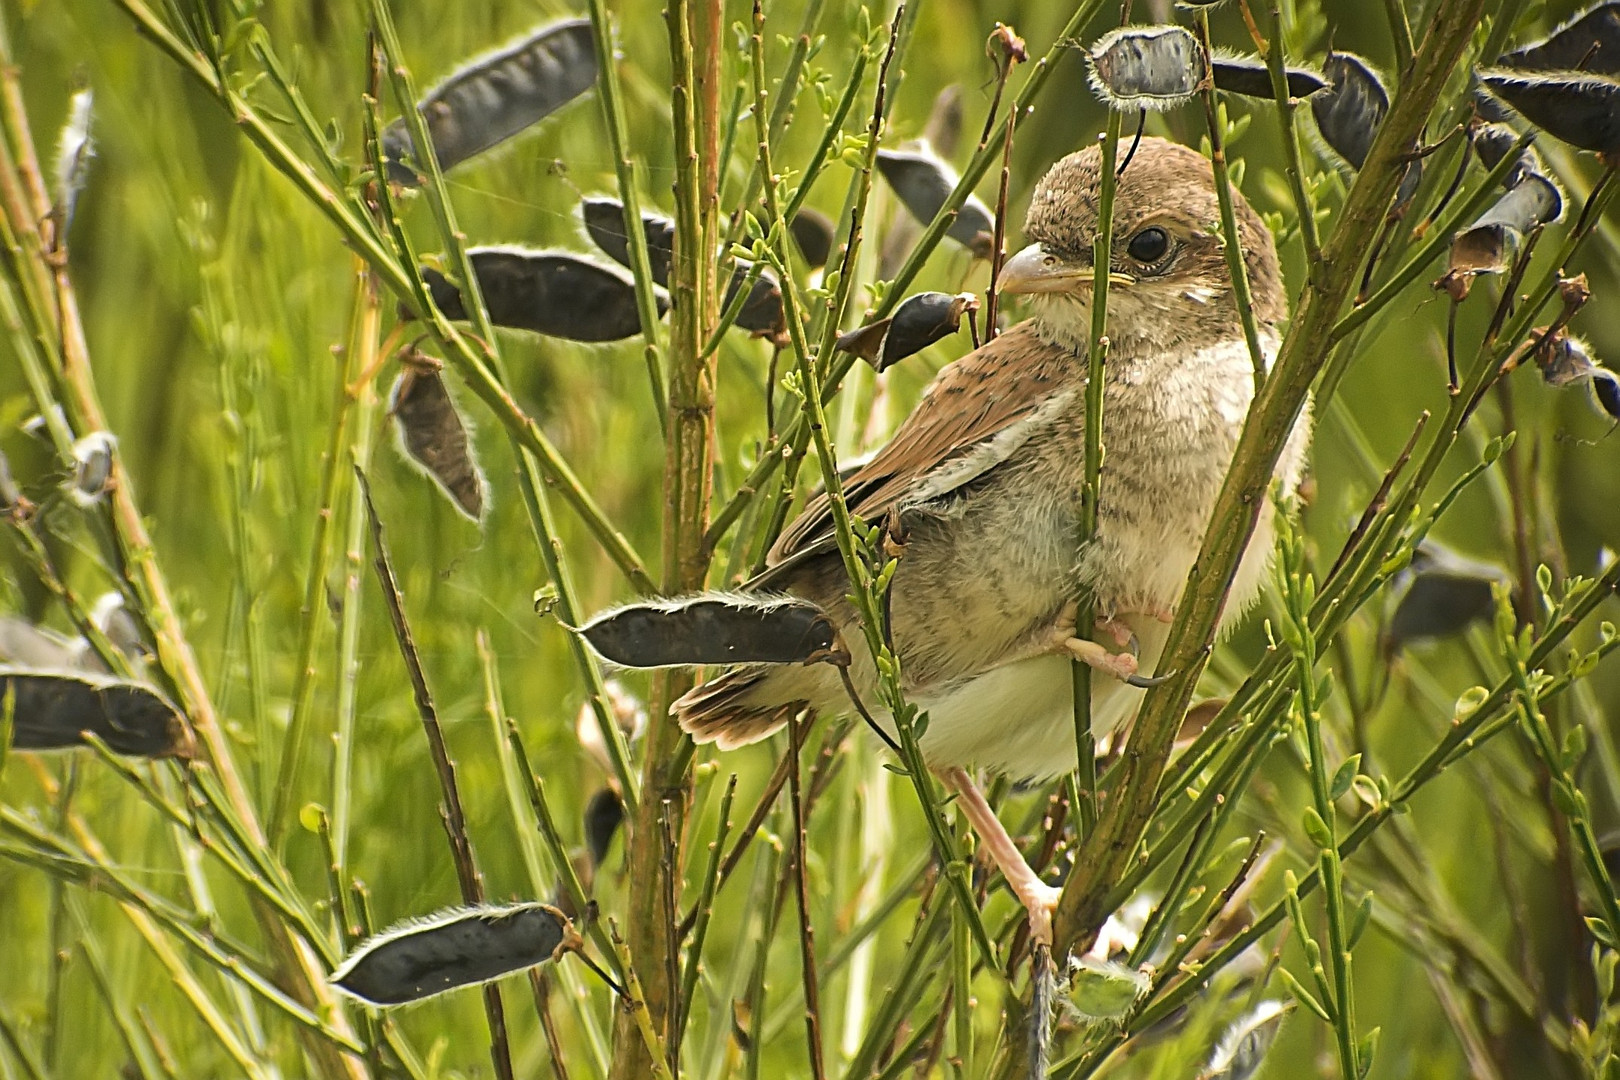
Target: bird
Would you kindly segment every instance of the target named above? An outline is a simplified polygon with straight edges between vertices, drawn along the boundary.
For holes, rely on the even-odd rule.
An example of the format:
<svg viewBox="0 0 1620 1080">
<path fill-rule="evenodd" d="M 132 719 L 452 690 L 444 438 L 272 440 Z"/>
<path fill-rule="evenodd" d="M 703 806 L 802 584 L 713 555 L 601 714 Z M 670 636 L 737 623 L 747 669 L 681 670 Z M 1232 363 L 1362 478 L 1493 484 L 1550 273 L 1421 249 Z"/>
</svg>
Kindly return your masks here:
<svg viewBox="0 0 1620 1080">
<path fill-rule="evenodd" d="M 890 627 L 905 694 L 929 718 L 919 746 L 1028 910 L 1035 939 L 1049 944 L 1058 891 L 1030 868 L 973 782 L 975 768 L 1034 780 L 1075 768 L 1071 658 L 1081 659 L 1109 677 L 1092 679 L 1093 733 L 1106 734 L 1132 716 L 1161 652 L 1254 394 L 1254 371 L 1227 265 L 1211 162 L 1195 150 L 1150 136 L 1119 177 L 1114 201 L 1102 415 L 1103 462 L 1095 533 L 1080 541 L 1095 236 L 1100 228 L 1102 155 L 1095 144 L 1061 159 L 1038 181 L 1027 213 L 1024 246 L 1001 267 L 999 293 L 1026 297 L 1031 316 L 943 368 L 890 440 L 842 484 L 849 511 L 869 523 L 885 522 L 899 556 L 888 596 Z M 851 713 L 850 694 L 833 666 L 733 666 L 682 696 L 670 710 L 695 741 L 730 749 L 763 739 L 809 709 L 820 715 Z M 783 530 L 746 593 L 800 597 L 821 606 L 848 641 L 861 638 L 825 492 Z M 1240 193 L 1232 193 L 1260 347 L 1269 364 L 1280 344 L 1287 300 L 1271 233 Z M 1274 545 L 1275 509 L 1267 505 L 1240 564 L 1222 616 L 1226 627 L 1260 595 Z M 1304 471 L 1311 424 L 1302 413 L 1275 470 L 1284 491 L 1296 489 Z M 878 700 L 876 666 L 858 647 L 846 672 L 856 694 L 869 704 Z M 1090 599 L 1098 626 L 1075 626 L 1079 600 Z M 874 708 L 876 722 L 893 734 L 893 717 Z"/>
</svg>

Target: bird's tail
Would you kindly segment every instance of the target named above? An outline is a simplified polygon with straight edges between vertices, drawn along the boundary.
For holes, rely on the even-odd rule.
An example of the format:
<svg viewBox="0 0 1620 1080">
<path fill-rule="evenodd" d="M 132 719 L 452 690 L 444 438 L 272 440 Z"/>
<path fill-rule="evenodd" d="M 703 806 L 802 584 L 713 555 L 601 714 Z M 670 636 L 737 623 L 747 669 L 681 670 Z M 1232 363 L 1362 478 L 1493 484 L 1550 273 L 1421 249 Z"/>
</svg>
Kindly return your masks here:
<svg viewBox="0 0 1620 1080">
<path fill-rule="evenodd" d="M 806 700 L 784 700 L 765 692 L 773 670 L 759 667 L 745 667 L 730 670 L 688 692 L 674 703 L 670 710 L 683 728 L 698 744 L 713 743 L 723 750 L 729 750 L 759 741 L 773 734 L 810 703 Z"/>
</svg>

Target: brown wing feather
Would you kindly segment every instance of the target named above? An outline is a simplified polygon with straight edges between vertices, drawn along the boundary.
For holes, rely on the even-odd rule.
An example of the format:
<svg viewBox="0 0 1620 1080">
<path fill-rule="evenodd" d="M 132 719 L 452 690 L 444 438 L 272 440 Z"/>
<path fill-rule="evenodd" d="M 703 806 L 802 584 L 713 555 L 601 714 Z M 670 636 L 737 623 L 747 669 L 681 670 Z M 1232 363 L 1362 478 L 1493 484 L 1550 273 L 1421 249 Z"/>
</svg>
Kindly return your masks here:
<svg viewBox="0 0 1620 1080">
<path fill-rule="evenodd" d="M 1039 407 L 1054 384 L 1070 376 L 1077 359 L 1065 349 L 1042 342 L 1028 320 L 942 369 L 914 410 L 891 439 L 874 457 L 848 478 L 843 487 L 851 512 L 870 522 L 876 522 L 928 473 L 965 453 Z M 816 496 L 779 537 L 766 559 L 771 568 L 832 543 L 833 527 L 828 498 L 823 494 Z"/>
</svg>

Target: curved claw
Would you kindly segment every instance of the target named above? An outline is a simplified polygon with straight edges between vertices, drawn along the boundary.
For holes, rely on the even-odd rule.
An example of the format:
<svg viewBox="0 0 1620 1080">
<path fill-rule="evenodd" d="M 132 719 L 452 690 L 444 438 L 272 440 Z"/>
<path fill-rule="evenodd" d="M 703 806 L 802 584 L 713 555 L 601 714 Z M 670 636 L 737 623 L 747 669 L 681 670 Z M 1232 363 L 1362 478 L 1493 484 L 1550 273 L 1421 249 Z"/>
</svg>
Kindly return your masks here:
<svg viewBox="0 0 1620 1080">
<path fill-rule="evenodd" d="M 1174 676 L 1175 672 L 1171 672 L 1155 676 L 1144 676 L 1140 674 L 1133 674 L 1125 677 L 1123 681 L 1128 685 L 1139 688 L 1148 689 L 1161 685 Z"/>
</svg>

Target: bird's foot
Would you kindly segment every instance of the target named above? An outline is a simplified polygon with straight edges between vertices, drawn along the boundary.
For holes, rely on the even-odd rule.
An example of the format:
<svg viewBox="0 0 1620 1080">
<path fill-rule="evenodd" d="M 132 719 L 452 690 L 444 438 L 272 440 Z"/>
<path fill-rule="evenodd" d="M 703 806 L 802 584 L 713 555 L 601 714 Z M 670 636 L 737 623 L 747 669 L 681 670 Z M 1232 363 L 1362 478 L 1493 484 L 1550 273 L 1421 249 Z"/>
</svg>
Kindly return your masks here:
<svg viewBox="0 0 1620 1080">
<path fill-rule="evenodd" d="M 1028 863 L 966 771 L 960 768 L 940 770 L 940 776 L 957 795 L 956 804 L 980 838 L 982 852 L 994 862 L 1028 913 L 1032 937 L 1035 942 L 1050 947 L 1053 940 L 1053 918 L 1062 890 L 1045 883 Z"/>
<path fill-rule="evenodd" d="M 1149 677 L 1139 674 L 1137 660 L 1133 652 L 1112 653 L 1096 642 L 1072 636 L 1063 643 L 1064 648 L 1076 658 L 1094 669 L 1135 687 L 1148 688 L 1162 684 L 1166 677 Z"/>
<path fill-rule="evenodd" d="M 1059 887 L 1048 885 L 1037 878 L 1014 886 L 1015 893 L 1027 912 L 1032 940 L 1034 944 L 1051 947 L 1053 943 L 1053 919 L 1062 891 Z"/>
</svg>

